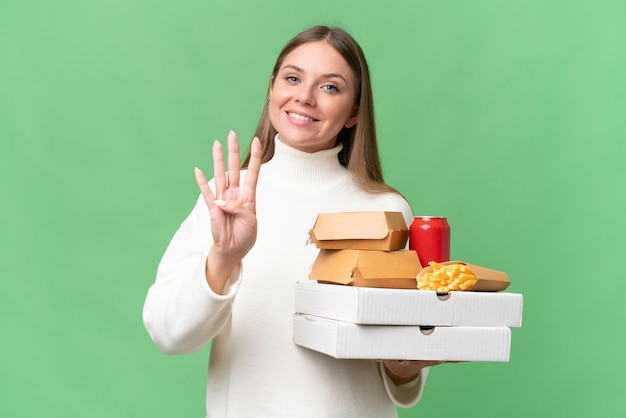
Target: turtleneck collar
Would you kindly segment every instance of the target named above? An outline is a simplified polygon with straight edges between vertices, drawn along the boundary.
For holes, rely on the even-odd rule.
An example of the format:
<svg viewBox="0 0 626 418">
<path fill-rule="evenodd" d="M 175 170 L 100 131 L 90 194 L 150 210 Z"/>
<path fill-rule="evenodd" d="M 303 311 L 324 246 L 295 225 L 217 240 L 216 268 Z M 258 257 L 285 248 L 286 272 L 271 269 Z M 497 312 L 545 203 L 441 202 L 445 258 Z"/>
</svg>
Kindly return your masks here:
<svg viewBox="0 0 626 418">
<path fill-rule="evenodd" d="M 340 143 L 332 149 L 324 150 L 313 153 L 309 153 L 298 150 L 282 142 L 277 134 L 274 141 L 275 145 L 274 155 L 271 160 L 264 164 L 260 171 L 274 174 L 288 182 L 296 184 L 300 186 L 320 186 L 326 184 L 333 183 L 341 179 L 345 178 L 348 170 L 339 163 L 338 156 L 344 145 Z"/>
</svg>

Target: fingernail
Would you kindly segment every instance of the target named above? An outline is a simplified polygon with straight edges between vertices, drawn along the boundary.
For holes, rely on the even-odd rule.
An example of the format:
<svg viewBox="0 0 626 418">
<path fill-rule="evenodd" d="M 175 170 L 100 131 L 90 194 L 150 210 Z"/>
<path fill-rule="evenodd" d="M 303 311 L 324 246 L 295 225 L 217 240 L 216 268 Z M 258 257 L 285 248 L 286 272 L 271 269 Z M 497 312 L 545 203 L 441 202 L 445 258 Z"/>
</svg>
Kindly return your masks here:
<svg viewBox="0 0 626 418">
<path fill-rule="evenodd" d="M 214 200 L 214 204 L 220 207 L 226 207 L 227 203 L 226 201 L 217 199 L 219 200 Z"/>
</svg>

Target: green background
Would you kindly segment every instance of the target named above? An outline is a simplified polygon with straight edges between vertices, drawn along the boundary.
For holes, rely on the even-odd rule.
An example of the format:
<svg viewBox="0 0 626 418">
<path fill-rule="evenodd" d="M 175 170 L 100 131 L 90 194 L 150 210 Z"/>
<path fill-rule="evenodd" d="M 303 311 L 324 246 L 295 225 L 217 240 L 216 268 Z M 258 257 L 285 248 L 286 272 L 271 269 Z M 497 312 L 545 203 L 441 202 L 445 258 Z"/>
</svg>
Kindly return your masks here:
<svg viewBox="0 0 626 418">
<path fill-rule="evenodd" d="M 626 94 L 626 3 L 622 1 L 515 0 L 505 1 L 379 1 L 193 0 L 33 1 L 3 0 L 0 4 L 0 204 L 1 262 L 0 417 L 203 417 L 207 348 L 187 356 L 164 356 L 151 342 L 140 321 L 143 301 L 165 246 L 198 197 L 192 167 L 210 168 L 210 144 L 234 128 L 246 142 L 253 134 L 275 56 L 290 37 L 311 24 L 338 24 L 349 30 L 364 47 L 372 72 L 381 150 L 387 181 L 406 194 L 417 214 L 446 215 L 452 228 L 452 258 L 507 271 L 513 282 L 508 290 L 524 294 L 524 326 L 513 331 L 510 363 L 463 363 L 433 368 L 422 402 L 413 409 L 399 411 L 402 417 L 464 416 L 477 417 L 624 417 L 624 278 Z"/>
</svg>

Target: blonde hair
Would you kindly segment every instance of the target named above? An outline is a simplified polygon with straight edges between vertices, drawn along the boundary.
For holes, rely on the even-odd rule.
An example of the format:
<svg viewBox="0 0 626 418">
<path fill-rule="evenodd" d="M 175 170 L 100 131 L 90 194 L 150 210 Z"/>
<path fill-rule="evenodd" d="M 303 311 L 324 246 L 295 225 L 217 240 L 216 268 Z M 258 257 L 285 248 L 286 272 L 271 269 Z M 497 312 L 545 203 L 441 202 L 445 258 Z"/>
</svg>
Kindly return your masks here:
<svg viewBox="0 0 626 418">
<path fill-rule="evenodd" d="M 315 26 L 302 32 L 289 41 L 278 56 L 271 75 L 271 82 L 268 93 L 285 57 L 297 47 L 310 42 L 324 41 L 334 47 L 346 61 L 353 72 L 355 83 L 355 103 L 358 107 L 357 123 L 351 128 L 344 127 L 338 134 L 337 140 L 343 144 L 343 148 L 339 155 L 340 163 L 351 172 L 354 180 L 363 190 L 374 193 L 399 192 L 384 182 L 377 143 L 372 92 L 368 65 L 362 50 L 358 43 L 345 31 L 337 27 Z M 274 139 L 277 133 L 269 118 L 268 103 L 266 99 L 255 134 L 260 140 L 262 147 L 262 161 L 267 162 L 274 156 Z M 243 162 L 243 168 L 247 167 L 250 156 L 249 153 Z"/>
</svg>

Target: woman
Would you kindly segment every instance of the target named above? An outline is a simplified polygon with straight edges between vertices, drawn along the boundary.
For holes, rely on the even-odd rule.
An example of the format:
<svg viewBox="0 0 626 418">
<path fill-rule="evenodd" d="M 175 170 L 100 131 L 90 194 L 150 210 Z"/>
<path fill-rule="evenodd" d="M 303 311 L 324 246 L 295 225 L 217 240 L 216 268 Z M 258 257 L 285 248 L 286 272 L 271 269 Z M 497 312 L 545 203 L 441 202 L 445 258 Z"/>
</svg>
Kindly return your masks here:
<svg viewBox="0 0 626 418">
<path fill-rule="evenodd" d="M 250 152 L 240 170 L 238 139 L 232 131 L 228 136 L 228 165 L 219 142 L 213 143 L 214 179 L 209 182 L 198 168 L 195 177 L 202 193 L 195 207 L 177 231 L 159 265 L 156 282 L 150 287 L 144 309 L 144 323 L 154 341 L 164 353 L 176 354 L 193 352 L 211 342 L 206 404 L 208 417 L 396 417 L 396 404 L 407 408 L 419 400 L 430 362 L 378 362 L 362 360 L 338 360 L 293 344 L 292 327 L 294 283 L 306 279 L 318 249 L 306 244 L 308 232 L 320 212 L 367 211 L 402 211 L 409 225 L 413 216 L 407 201 L 383 181 L 376 142 L 371 89 L 367 64 L 359 45 L 342 29 L 319 26 L 308 29 L 291 40 L 281 52 L 271 75 L 268 96 Z"/>
</svg>

